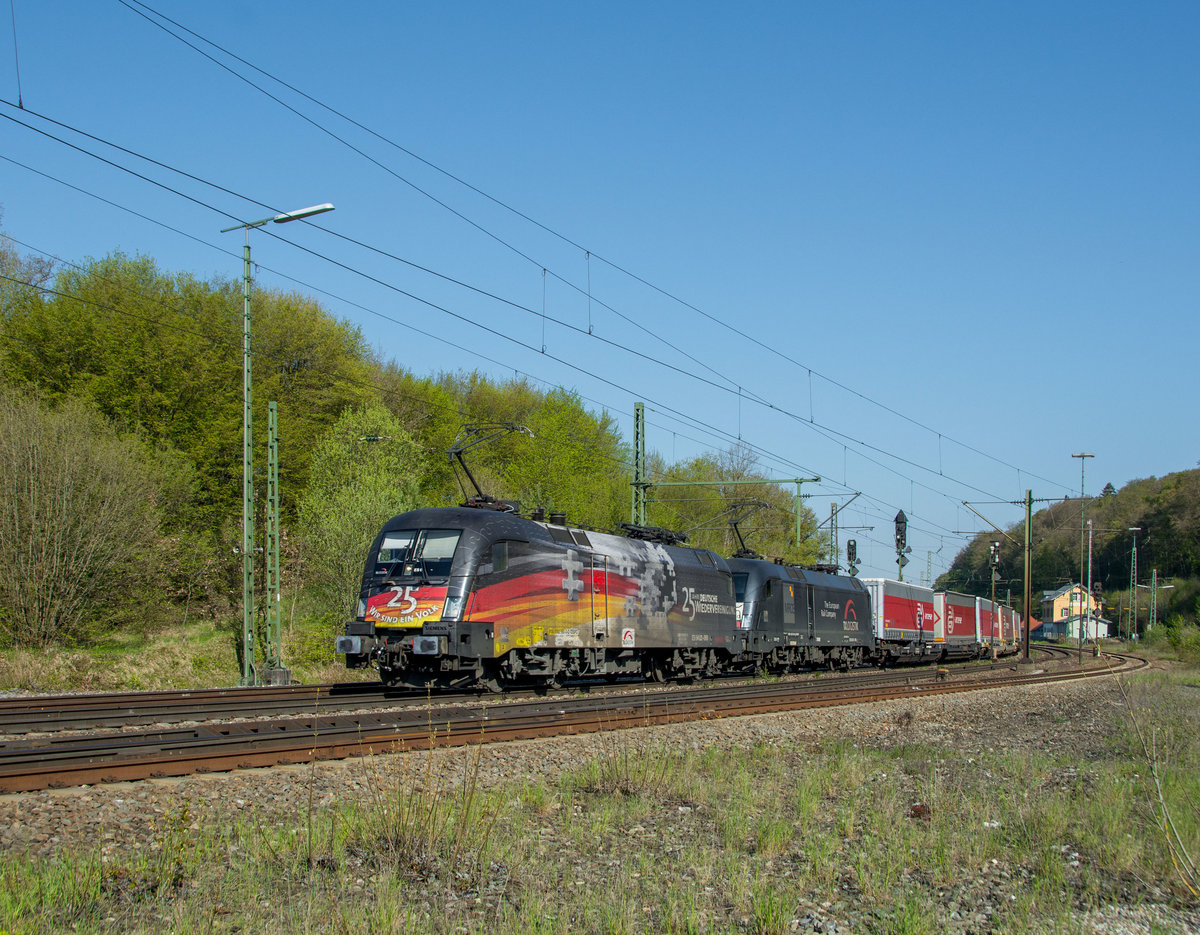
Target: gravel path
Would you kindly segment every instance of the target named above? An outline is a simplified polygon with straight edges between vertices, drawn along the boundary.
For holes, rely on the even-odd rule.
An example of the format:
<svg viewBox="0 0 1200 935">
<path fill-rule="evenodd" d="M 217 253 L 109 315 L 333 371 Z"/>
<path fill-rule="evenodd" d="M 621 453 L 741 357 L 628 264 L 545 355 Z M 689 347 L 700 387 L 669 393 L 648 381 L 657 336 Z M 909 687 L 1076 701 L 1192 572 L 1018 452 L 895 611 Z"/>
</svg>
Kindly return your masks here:
<svg viewBox="0 0 1200 935">
<path fill-rule="evenodd" d="M 744 749 L 756 744 L 817 745 L 832 735 L 863 747 L 882 749 L 900 743 L 931 743 L 969 755 L 998 749 L 1039 751 L 1086 760 L 1109 753 L 1107 735 L 1122 701 L 1112 681 L 1092 679 L 1087 682 L 1000 689 L 967 695 L 952 695 L 645 728 L 621 733 L 623 742 L 654 747 Z M 351 760 L 304 766 L 249 770 L 232 773 L 0 796 L 0 846 L 5 852 L 52 856 L 62 851 L 78 853 L 97 845 L 105 855 L 124 855 L 154 846 L 156 824 L 185 813 L 193 817 L 192 828 L 253 816 L 255 821 L 290 820 L 307 813 L 311 799 L 319 810 L 331 808 L 339 798 L 367 797 L 371 781 L 365 761 Z M 481 784 L 516 781 L 536 775 L 550 777 L 614 749 L 612 733 L 500 744 L 484 748 L 480 768 L 471 767 Z M 1200 931 L 1200 914 L 1161 906 L 1111 906 L 1080 919 L 1081 930 L 1112 934 Z M 464 772 L 477 756 L 470 748 L 439 751 L 449 773 Z M 428 753 L 403 755 L 395 765 L 418 780 L 428 767 Z"/>
</svg>

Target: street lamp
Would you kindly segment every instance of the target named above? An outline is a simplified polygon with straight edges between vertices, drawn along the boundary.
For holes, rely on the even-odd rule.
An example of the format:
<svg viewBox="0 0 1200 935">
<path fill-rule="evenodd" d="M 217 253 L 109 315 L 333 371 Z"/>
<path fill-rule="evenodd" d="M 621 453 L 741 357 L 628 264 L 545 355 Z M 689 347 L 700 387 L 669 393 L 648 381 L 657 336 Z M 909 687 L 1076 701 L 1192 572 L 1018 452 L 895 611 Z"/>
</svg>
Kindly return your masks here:
<svg viewBox="0 0 1200 935">
<path fill-rule="evenodd" d="M 250 290 L 251 268 L 250 230 L 271 222 L 285 223 L 334 210 L 334 204 L 325 203 L 221 229 L 222 233 L 240 229 L 245 229 L 243 292 L 243 497 L 242 533 L 243 591 L 243 652 L 241 684 L 249 686 L 257 683 L 254 668 L 254 562 L 253 472 L 251 322 Z"/>
<path fill-rule="evenodd" d="M 1081 463 L 1081 528 L 1080 551 L 1080 581 L 1081 587 L 1084 577 L 1084 522 L 1083 518 L 1085 501 L 1085 473 L 1086 459 L 1094 457 L 1094 453 L 1081 452 L 1072 454 L 1071 457 L 1080 459 Z M 1079 610 L 1079 631 L 1078 654 L 1078 664 L 1082 666 L 1083 654 L 1083 608 L 1082 601 Z"/>
</svg>

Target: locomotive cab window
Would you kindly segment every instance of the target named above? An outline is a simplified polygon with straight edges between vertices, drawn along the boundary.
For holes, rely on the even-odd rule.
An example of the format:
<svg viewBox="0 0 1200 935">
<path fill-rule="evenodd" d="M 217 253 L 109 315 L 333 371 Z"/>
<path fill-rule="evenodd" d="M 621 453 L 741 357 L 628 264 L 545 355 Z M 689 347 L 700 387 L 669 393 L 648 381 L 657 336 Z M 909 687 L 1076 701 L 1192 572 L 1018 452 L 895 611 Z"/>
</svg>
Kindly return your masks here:
<svg viewBox="0 0 1200 935">
<path fill-rule="evenodd" d="M 497 573 L 504 572 L 508 566 L 508 547 L 509 545 L 507 541 L 501 541 L 493 544 L 491 550 L 492 564 L 491 573 Z"/>
<path fill-rule="evenodd" d="M 740 603 L 745 601 L 748 578 L 748 573 L 741 572 L 732 575 L 735 592 L 735 600 Z"/>
<path fill-rule="evenodd" d="M 421 535 L 414 549 L 414 559 L 421 564 L 425 576 L 441 578 L 449 577 L 453 556 L 462 531 L 456 530 L 425 530 Z"/>
<path fill-rule="evenodd" d="M 375 576 L 386 576 L 390 573 L 395 574 L 400 573 L 400 569 L 396 566 L 402 561 L 409 551 L 416 535 L 416 530 L 386 533 L 378 551 L 375 572 Z"/>
<path fill-rule="evenodd" d="M 449 577 L 454 554 L 462 530 L 407 530 L 386 533 L 380 545 L 376 562 L 375 575 L 393 581 L 400 579 L 416 578 L 422 580 Z"/>
</svg>

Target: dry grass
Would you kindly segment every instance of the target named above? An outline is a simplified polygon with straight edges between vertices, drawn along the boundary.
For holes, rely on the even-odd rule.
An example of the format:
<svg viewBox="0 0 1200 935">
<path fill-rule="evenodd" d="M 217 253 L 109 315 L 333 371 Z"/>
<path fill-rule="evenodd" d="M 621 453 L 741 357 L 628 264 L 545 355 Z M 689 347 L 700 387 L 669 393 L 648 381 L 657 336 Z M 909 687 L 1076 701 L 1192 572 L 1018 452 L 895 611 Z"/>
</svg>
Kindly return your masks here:
<svg viewBox="0 0 1200 935">
<path fill-rule="evenodd" d="M 236 651 L 236 640 L 240 638 L 240 621 L 236 630 L 230 622 L 201 621 L 184 626 L 169 626 L 149 632 L 116 632 L 91 648 L 48 651 L 0 650 L 0 690 L 18 690 L 47 693 L 223 687 L 236 685 L 241 673 Z M 341 658 L 333 653 L 333 638 L 323 626 L 298 624 L 284 632 L 284 658 L 295 681 L 305 684 L 378 679 L 375 670 L 347 670 Z"/>
<path fill-rule="evenodd" d="M 836 739 L 808 749 L 784 743 L 732 749 L 652 746 L 637 732 L 608 734 L 597 757 L 550 778 L 485 783 L 480 758 L 425 753 L 366 761 L 366 793 L 324 812 L 309 805 L 289 820 L 187 830 L 189 815 L 168 815 L 152 852 L 104 865 L 85 853 L 58 863 L 0 858 L 0 931 L 176 931 L 492 933 L 782 933 L 837 920 L 841 931 L 903 935 L 943 932 L 1081 931 L 1081 913 L 1116 903 L 1194 903 L 1161 828 L 1162 805 L 1172 810 L 1179 842 L 1194 855 L 1200 847 L 1200 740 L 1196 724 L 1194 675 L 1149 674 L 1133 680 L 1130 697 L 1143 731 L 1157 732 L 1158 782 L 1149 784 L 1137 731 L 1120 710 L 1076 746 L 923 743 L 901 725 L 887 745 L 869 749 Z M 1063 730 L 1048 722 L 1046 737 Z"/>
</svg>

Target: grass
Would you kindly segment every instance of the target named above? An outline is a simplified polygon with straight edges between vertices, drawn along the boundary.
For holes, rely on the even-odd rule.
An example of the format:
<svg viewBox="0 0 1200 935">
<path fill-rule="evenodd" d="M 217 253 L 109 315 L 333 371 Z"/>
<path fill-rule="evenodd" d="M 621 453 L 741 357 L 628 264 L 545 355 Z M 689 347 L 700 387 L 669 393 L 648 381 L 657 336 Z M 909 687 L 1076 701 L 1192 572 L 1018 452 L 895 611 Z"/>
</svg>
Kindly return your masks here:
<svg viewBox="0 0 1200 935">
<path fill-rule="evenodd" d="M 1200 723 L 1196 717 L 1197 671 L 1181 668 L 1136 674 L 1128 679 L 1128 703 L 1112 712 L 1103 730 L 1089 738 L 1089 757 L 1066 748 L 977 743 L 968 750 L 920 740 L 905 719 L 879 749 L 830 738 L 814 748 L 780 742 L 740 748 L 652 745 L 641 732 L 606 733 L 598 756 L 539 778 L 483 783 L 482 749 L 450 757 L 438 752 L 367 758 L 353 767 L 357 794 L 320 806 L 315 798 L 319 765 L 311 766 L 310 798 L 289 813 L 209 820 L 181 804 L 160 818 L 149 847 L 62 853 L 53 861 L 13 852 L 0 854 L 0 933 L 171 931 L 385 933 L 784 933 L 829 919 L 871 935 L 925 935 L 950 928 L 953 916 L 973 931 L 1086 931 L 1079 914 L 1116 903 L 1198 903 L 1181 859 L 1200 853 Z M 218 652 L 228 641 L 193 631 L 186 643 Z M 186 652 L 175 661 L 203 659 Z"/>
<path fill-rule="evenodd" d="M 235 650 L 235 628 L 231 622 L 207 620 L 149 630 L 116 631 L 86 648 L 63 648 L 52 653 L 11 649 L 0 650 L 0 690 L 16 689 L 46 693 L 223 687 L 237 684 L 241 668 Z M 312 621 L 300 621 L 284 628 L 284 657 L 295 681 L 306 684 L 379 679 L 375 670 L 347 670 L 341 658 L 333 653 L 335 636 L 329 626 Z M 240 619 L 236 631 L 240 639 Z"/>
<path fill-rule="evenodd" d="M 56 863 L 9 853 L 0 858 L 0 932 L 216 931 L 377 933 L 751 932 L 769 935 L 791 931 L 798 919 L 851 918 L 857 931 L 893 935 L 941 932 L 955 912 L 982 931 L 1075 930 L 1072 914 L 1116 902 L 1192 901 L 1160 833 L 1158 800 L 1148 790 L 1134 726 L 1119 716 L 1110 724 L 1108 750 L 1089 762 L 1027 750 L 963 754 L 941 746 L 906 741 L 878 750 L 832 741 L 813 751 L 774 745 L 729 750 L 648 747 L 636 734 L 609 734 L 607 752 L 553 777 L 483 787 L 479 752 L 452 760 L 435 753 L 411 755 L 403 772 L 400 758 L 374 757 L 359 765 L 363 796 L 323 810 L 312 805 L 284 820 L 256 818 L 215 826 L 181 808 L 161 819 L 152 848 L 106 860 L 86 853 L 63 855 Z M 1191 699 L 1174 677 L 1140 676 L 1130 688 L 1136 708 L 1162 732 L 1163 798 L 1176 813 L 1181 840 L 1194 852 L 1199 848 L 1200 750 Z M 414 756 L 426 757 L 419 772 L 411 770 Z"/>
</svg>

